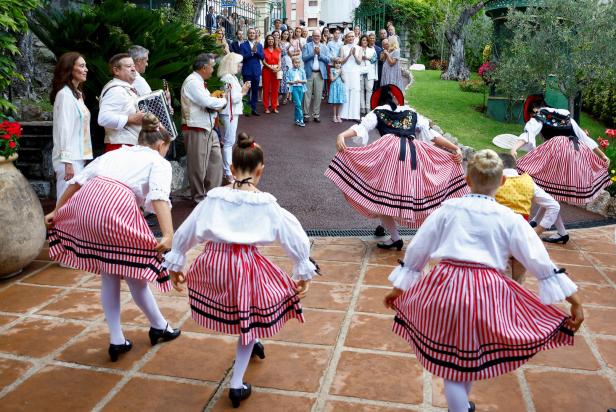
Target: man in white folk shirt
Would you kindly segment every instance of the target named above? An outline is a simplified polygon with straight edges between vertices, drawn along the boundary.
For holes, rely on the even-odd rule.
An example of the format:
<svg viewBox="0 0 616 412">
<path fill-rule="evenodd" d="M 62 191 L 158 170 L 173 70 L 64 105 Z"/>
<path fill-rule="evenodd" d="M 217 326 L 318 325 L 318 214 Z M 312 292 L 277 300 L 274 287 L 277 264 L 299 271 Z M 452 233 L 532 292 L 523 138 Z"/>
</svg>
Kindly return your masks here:
<svg viewBox="0 0 616 412">
<path fill-rule="evenodd" d="M 105 128 L 105 153 L 117 149 L 124 145 L 132 146 L 137 144 L 138 136 L 141 129 L 142 120 L 145 113 L 138 111 L 137 104 L 138 92 L 133 86 L 137 73 L 133 59 L 126 53 L 113 55 L 109 61 L 110 71 L 114 78 L 103 87 L 99 101 L 100 108 L 98 118 L 98 124 Z"/>
<path fill-rule="evenodd" d="M 132 86 L 136 89 L 139 96 L 143 96 L 152 93 L 152 89 L 150 87 L 148 83 L 142 75 L 146 70 L 148 65 L 149 59 L 149 50 L 139 45 L 135 45 L 130 47 L 128 51 L 129 54 L 133 60 L 137 74 Z"/>
<path fill-rule="evenodd" d="M 225 94 L 220 98 L 212 97 L 205 82 L 213 73 L 216 56 L 209 53 L 199 54 L 193 66 L 193 73 L 186 78 L 181 88 L 182 128 L 187 155 L 187 172 L 193 200 L 198 203 L 202 201 L 210 189 L 220 186 L 222 182 L 223 168 L 221 149 L 218 136 L 213 128 L 217 115 L 217 111 L 225 107 L 227 100 Z"/>
</svg>

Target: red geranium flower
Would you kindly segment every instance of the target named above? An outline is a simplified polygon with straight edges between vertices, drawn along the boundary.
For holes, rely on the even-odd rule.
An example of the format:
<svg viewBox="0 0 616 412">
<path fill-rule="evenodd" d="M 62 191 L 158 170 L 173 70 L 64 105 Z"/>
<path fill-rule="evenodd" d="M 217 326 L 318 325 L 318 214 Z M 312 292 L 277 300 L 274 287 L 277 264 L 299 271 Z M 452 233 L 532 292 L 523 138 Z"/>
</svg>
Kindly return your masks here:
<svg viewBox="0 0 616 412">
<path fill-rule="evenodd" d="M 16 147 L 16 142 L 14 141 L 10 141 L 8 144 L 9 148 L 13 149 L 14 148 Z"/>
<path fill-rule="evenodd" d="M 606 129 L 605 132 L 608 137 L 612 138 L 616 138 L 616 129 Z"/>
<path fill-rule="evenodd" d="M 12 137 L 8 134 L 4 134 L 3 137 L 3 139 L 8 140 Z"/>
</svg>

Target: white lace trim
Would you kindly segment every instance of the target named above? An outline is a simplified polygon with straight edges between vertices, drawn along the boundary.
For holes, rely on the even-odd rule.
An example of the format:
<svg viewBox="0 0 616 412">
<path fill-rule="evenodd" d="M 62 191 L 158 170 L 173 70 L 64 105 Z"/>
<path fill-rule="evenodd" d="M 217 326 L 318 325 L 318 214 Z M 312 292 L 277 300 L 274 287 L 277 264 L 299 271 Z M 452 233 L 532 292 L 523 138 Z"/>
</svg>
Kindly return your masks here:
<svg viewBox="0 0 616 412">
<path fill-rule="evenodd" d="M 577 291 L 577 287 L 573 281 L 564 273 L 557 273 L 545 279 L 539 279 L 539 295 L 542 303 L 547 304 L 553 304 L 564 300 L 565 298 L 570 296 Z"/>
<path fill-rule="evenodd" d="M 392 283 L 394 287 L 403 290 L 407 290 L 411 288 L 420 278 L 421 280 L 422 272 L 420 271 L 415 271 L 400 265 L 401 266 L 396 267 L 389 276 L 388 279 Z"/>
<path fill-rule="evenodd" d="M 293 270 L 293 279 L 298 280 L 311 280 L 315 273 L 316 269 L 315 265 L 309 260 L 305 259 L 300 262 L 295 264 Z"/>
<path fill-rule="evenodd" d="M 207 192 L 207 197 L 213 199 L 221 199 L 230 203 L 243 204 L 247 203 L 254 204 L 264 204 L 273 203 L 277 201 L 275 197 L 269 193 L 265 192 L 251 192 L 243 190 L 234 189 L 223 187 L 218 187 Z"/>
</svg>

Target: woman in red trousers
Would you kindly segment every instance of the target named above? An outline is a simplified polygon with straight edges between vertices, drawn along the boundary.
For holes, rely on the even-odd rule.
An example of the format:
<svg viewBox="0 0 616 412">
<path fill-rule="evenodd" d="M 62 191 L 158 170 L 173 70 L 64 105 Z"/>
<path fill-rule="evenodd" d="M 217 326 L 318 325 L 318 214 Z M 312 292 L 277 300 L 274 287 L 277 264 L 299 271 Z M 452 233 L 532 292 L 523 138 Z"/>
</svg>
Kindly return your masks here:
<svg viewBox="0 0 616 412">
<path fill-rule="evenodd" d="M 281 69 L 281 51 L 275 39 L 272 35 L 268 35 L 265 40 L 264 56 L 262 72 L 263 100 L 265 114 L 270 112 L 278 113 L 278 93 L 280 81 L 277 74 Z"/>
</svg>

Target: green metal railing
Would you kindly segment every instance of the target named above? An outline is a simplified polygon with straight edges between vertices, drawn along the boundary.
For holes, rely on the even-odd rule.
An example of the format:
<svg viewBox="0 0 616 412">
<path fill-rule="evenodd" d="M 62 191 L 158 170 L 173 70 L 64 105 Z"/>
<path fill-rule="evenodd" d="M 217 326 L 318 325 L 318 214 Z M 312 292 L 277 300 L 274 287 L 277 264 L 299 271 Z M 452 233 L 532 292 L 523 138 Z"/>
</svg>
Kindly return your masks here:
<svg viewBox="0 0 616 412">
<path fill-rule="evenodd" d="M 282 19 L 286 18 L 286 2 L 283 0 L 275 0 L 269 2 L 268 7 L 269 5 L 269 12 L 268 21 L 266 22 L 266 26 L 269 29 L 265 31 L 269 32 L 274 29 L 274 21 L 277 19 L 283 20 Z"/>
<path fill-rule="evenodd" d="M 209 24 L 211 20 L 207 16 L 211 6 L 214 11 L 214 17 L 217 21 L 216 26 L 221 26 L 225 27 L 225 36 L 229 42 L 234 40 L 236 30 L 241 29 L 245 31 L 249 28 L 255 28 L 259 18 L 259 12 L 254 5 L 238 0 L 199 0 L 197 4 L 195 18 L 194 22 L 196 25 L 212 32 L 213 27 Z"/>
</svg>

